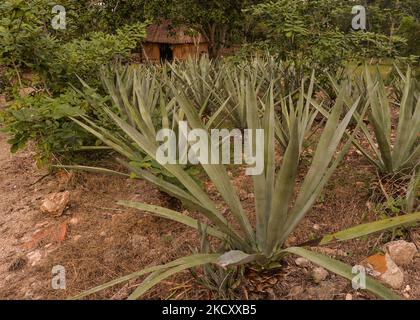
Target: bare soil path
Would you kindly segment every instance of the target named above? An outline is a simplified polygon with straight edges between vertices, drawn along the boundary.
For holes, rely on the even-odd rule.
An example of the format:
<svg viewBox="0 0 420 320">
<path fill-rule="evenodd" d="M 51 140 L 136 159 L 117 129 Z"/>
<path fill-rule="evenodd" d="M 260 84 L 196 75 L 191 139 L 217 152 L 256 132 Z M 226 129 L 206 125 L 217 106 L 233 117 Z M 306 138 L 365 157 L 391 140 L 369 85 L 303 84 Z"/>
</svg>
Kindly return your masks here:
<svg viewBox="0 0 420 320">
<path fill-rule="evenodd" d="M 7 136 L 1 132 L 0 137 L 0 298 L 6 290 L 8 282 L 14 278 L 15 281 L 23 279 L 24 274 L 19 274 L 10 273 L 11 269 L 17 271 L 23 269 L 26 263 L 25 256 L 25 250 L 22 245 L 25 240 L 24 236 L 31 232 L 34 227 L 34 217 L 38 212 L 36 204 L 42 196 L 46 188 L 35 184 L 48 172 L 36 168 L 34 159 L 35 153 L 28 151 L 24 151 L 12 156 L 10 152 L 10 146 L 7 142 Z"/>
</svg>

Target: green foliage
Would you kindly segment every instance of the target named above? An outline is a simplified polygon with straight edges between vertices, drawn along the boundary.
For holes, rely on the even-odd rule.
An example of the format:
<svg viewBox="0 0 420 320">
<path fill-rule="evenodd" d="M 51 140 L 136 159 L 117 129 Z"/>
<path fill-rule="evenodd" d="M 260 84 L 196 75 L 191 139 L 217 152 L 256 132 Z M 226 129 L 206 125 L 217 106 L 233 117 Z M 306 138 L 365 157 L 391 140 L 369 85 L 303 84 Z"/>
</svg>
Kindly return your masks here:
<svg viewBox="0 0 420 320">
<path fill-rule="evenodd" d="M 276 123 L 276 134 L 283 147 L 287 142 L 288 131 L 282 131 L 280 124 L 287 126 L 289 111 L 292 107 L 287 100 L 292 99 L 292 103 L 299 99 L 304 101 L 303 90 L 298 98 L 295 92 L 308 80 L 305 75 L 296 70 L 295 64 L 281 61 L 269 55 L 255 57 L 246 61 L 237 61 L 230 59 L 213 61 L 204 56 L 198 61 L 191 59 L 184 62 L 165 64 L 172 72 L 170 80 L 176 88 L 180 88 L 193 103 L 199 112 L 199 116 L 205 119 L 207 128 L 213 128 L 230 123 L 236 128 L 247 128 L 246 91 L 246 81 L 250 81 L 259 98 L 266 100 L 269 96 L 272 83 L 273 96 L 277 104 L 281 106 L 281 123 Z M 303 120 L 308 122 L 308 132 L 313 121 L 305 118 Z M 167 81 L 166 75 L 159 75 L 160 81 Z M 291 93 L 286 100 L 285 93 Z"/>
<path fill-rule="evenodd" d="M 405 50 L 404 49 L 404 54 L 408 56 L 409 55 L 420 56 L 420 44 L 418 40 L 420 37 L 420 21 L 412 16 L 404 16 L 401 21 L 401 24 L 399 30 L 399 34 L 407 40 L 407 46 Z"/>
<path fill-rule="evenodd" d="M 405 211 L 408 212 L 414 212 L 419 210 L 420 208 L 420 171 L 418 171 L 413 173 L 411 180 L 407 189 L 407 193 L 405 199 Z"/>
<path fill-rule="evenodd" d="M 122 25 L 118 29 L 111 31 L 104 27 L 105 31 L 90 31 L 94 21 L 101 18 L 101 10 L 95 5 L 91 7 L 83 7 L 83 3 L 70 2 L 66 1 L 60 4 L 66 7 L 69 18 L 66 22 L 66 29 L 57 31 L 51 28 L 50 24 L 54 14 L 50 11 L 56 3 L 46 0 L 36 0 L 31 2 L 16 0 L 7 0 L 0 5 L 0 65 L 7 68 L 5 84 L 17 83 L 22 88 L 21 72 L 28 71 L 41 75 L 43 86 L 47 85 L 47 89 L 60 93 L 64 91 L 68 82 L 78 85 L 77 74 L 98 88 L 99 82 L 98 71 L 101 66 L 117 59 L 127 59 L 132 50 L 136 48 L 146 35 L 146 24 L 138 22 L 127 25 Z M 84 35 L 77 27 L 88 32 Z"/>
<path fill-rule="evenodd" d="M 51 98 L 42 94 L 16 99 L 9 108 L 0 113 L 0 120 L 5 126 L 3 130 L 13 137 L 8 141 L 11 145 L 11 151 L 15 152 L 24 147 L 28 141 L 34 141 L 38 151 L 38 160 L 41 165 L 50 160 L 53 154 L 57 156 L 62 155 L 68 155 L 73 151 L 79 150 L 82 146 L 91 146 L 95 145 L 96 141 L 92 136 L 88 134 L 73 122 L 69 120 L 68 116 L 76 116 L 84 114 L 88 114 L 100 119 L 99 112 L 95 111 L 75 90 L 69 90 L 55 98 Z"/>
<path fill-rule="evenodd" d="M 56 49 L 54 64 L 51 69 L 46 71 L 52 75 L 49 81 L 50 86 L 58 89 L 67 81 L 74 84 L 78 84 L 77 75 L 93 86 L 100 87 L 100 81 L 98 74 L 100 67 L 118 59 L 120 60 L 127 59 L 132 50 L 136 48 L 139 44 L 146 36 L 146 26 L 143 22 L 131 25 L 127 25 L 117 30 L 115 34 L 107 34 L 103 32 L 97 32 L 91 33 L 80 39 L 76 39 L 64 44 Z"/>
<path fill-rule="evenodd" d="M 200 214 L 209 223 L 203 227 L 199 220 L 169 209 L 140 203 L 124 202 L 119 204 L 184 224 L 221 241 L 221 246 L 214 255 L 207 242 L 202 244 L 201 253 L 176 260 L 163 266 L 153 267 L 113 281 L 84 293 L 80 297 L 146 274 L 151 274 L 131 295 L 131 299 L 137 298 L 157 283 L 182 270 L 204 266 L 205 285 L 223 294 L 231 295 L 240 275 L 231 266 L 255 263 L 261 268 L 270 268 L 288 254 L 298 254 L 350 280 L 351 268 L 343 263 L 301 248 L 285 248 L 285 241 L 319 197 L 323 188 L 353 142 L 371 162 L 385 173 L 416 168 L 419 154 L 418 136 L 419 120 L 418 87 L 410 72 L 400 75 L 396 93 L 400 116 L 395 138 L 391 131 L 390 101 L 381 77 L 365 72 L 365 83 L 357 88 L 345 81 L 332 83 L 337 98 L 329 109 L 315 103 L 316 84 L 313 75 L 307 88 L 308 70 L 320 70 L 318 85 L 326 80 L 325 70 L 335 72 L 350 61 L 354 63 L 370 58 L 394 58 L 403 55 L 418 55 L 417 37 L 419 28 L 416 0 L 392 3 L 384 0 L 370 1 L 367 32 L 350 31 L 351 3 L 343 0 L 279 0 L 275 2 L 246 0 L 223 1 L 169 0 L 104 1 L 100 2 L 63 0 L 62 4 L 68 9 L 68 29 L 62 32 L 50 30 L 52 1 L 4 0 L 0 6 L 0 65 L 6 68 L 6 82 L 23 86 L 22 74 L 28 70 L 37 73 L 46 93 L 16 99 L 0 116 L 7 132 L 12 135 L 10 142 L 13 153 L 31 140 L 36 143 L 41 161 L 77 150 L 109 148 L 124 156 L 128 161 L 121 161 L 133 178 L 145 179 Z M 162 128 L 177 129 L 180 120 L 188 120 L 192 128 L 210 129 L 228 123 L 238 127 L 265 130 L 265 171 L 254 179 L 256 226 L 252 225 L 223 165 L 202 165 L 199 170 L 212 181 L 228 208 L 229 219 L 203 189 L 190 167 L 183 165 L 162 166 L 156 160 L 156 131 Z M 200 31 L 209 43 L 210 57 L 218 57 L 225 46 L 248 41 L 239 55 L 226 62 L 216 62 L 206 59 L 162 66 L 105 70 L 100 80 L 98 72 L 101 66 L 120 60 L 124 61 L 145 37 L 146 23 L 150 19 L 170 18 L 174 25 L 183 24 L 192 32 Z M 325 236 L 322 245 L 336 239 L 342 241 L 418 221 L 419 212 L 360 226 Z M 309 167 L 302 182 L 298 177 L 304 141 L 312 129 L 318 111 L 328 118 Z M 402 206 L 412 212 L 419 179 L 415 179 L 403 205 L 400 199 L 390 199 L 385 206 L 398 215 Z M 361 128 L 369 143 L 370 151 L 359 145 L 346 129 L 353 116 L 356 130 Z M 384 298 L 397 298 L 374 280 L 368 280 L 368 289 Z M 247 59 L 258 52 L 275 53 L 275 58 Z M 277 163 L 274 151 L 278 141 L 282 148 L 281 163 Z M 94 172 L 115 173 L 111 170 L 77 166 Z M 100 89 L 101 80 L 109 97 L 102 97 Z M 366 111 L 373 131 L 363 122 Z M 338 148 L 344 135 L 348 138 L 342 149 Z M 69 90 L 69 81 L 76 87 Z M 81 86 L 77 77 L 84 79 Z"/>
<path fill-rule="evenodd" d="M 390 197 L 384 202 L 376 205 L 375 208 L 376 213 L 380 214 L 381 218 L 385 218 L 394 216 L 398 216 L 405 213 L 405 209 L 407 205 L 406 199 L 402 198 L 398 198 Z"/>
<path fill-rule="evenodd" d="M 390 35 L 372 31 L 351 31 L 351 9 L 353 5 L 347 1 L 333 0 L 300 1 L 288 0 L 280 0 L 273 2 L 263 3 L 250 7 L 247 11 L 253 24 L 255 25 L 253 41 L 245 50 L 252 52 L 256 50 L 263 51 L 267 50 L 271 53 L 277 55 L 282 60 L 289 60 L 296 61 L 307 73 L 309 69 L 334 71 L 343 66 L 350 60 L 360 61 L 369 58 L 382 58 L 398 56 L 407 41 L 403 38 L 394 34 Z"/>
<path fill-rule="evenodd" d="M 45 32 L 44 27 L 47 23 L 48 11 L 53 5 L 51 1 L 41 0 L 30 2 L 22 0 L 5 0 L 0 5 L 0 64 L 6 67 L 10 70 L 7 81 L 10 81 L 13 76 L 21 83 L 20 74 L 20 68 L 26 68 L 39 71 L 48 66 L 47 61 L 57 45 L 57 41 L 49 34 Z"/>
<path fill-rule="evenodd" d="M 227 97 L 218 95 L 218 92 L 223 89 L 222 83 L 223 79 L 226 75 L 225 64 L 221 61 L 213 61 L 204 56 L 200 60 L 190 59 L 183 62 L 174 63 L 165 65 L 173 72 L 174 77 L 172 77 L 175 86 L 183 89 L 189 97 L 193 100 L 195 105 L 199 108 L 199 112 L 200 116 L 207 115 L 215 111 L 219 103 L 221 103 L 221 99 L 226 99 Z M 164 77 L 161 81 L 165 81 Z"/>
<path fill-rule="evenodd" d="M 82 95 L 69 88 L 69 82 L 77 87 L 80 83 L 77 77 L 81 77 L 95 88 L 101 88 L 99 73 L 100 67 L 116 60 L 127 60 L 130 54 L 146 36 L 146 24 L 139 22 L 120 26 L 115 32 L 109 33 L 101 31 L 89 32 L 81 37 L 75 27 L 87 23 L 84 27 L 91 26 L 96 19 L 102 20 L 101 13 L 96 5 L 87 6 L 87 0 L 77 3 L 73 1 L 60 3 L 65 6 L 68 14 L 67 29 L 58 31 L 52 30 L 50 23 L 54 14 L 50 11 L 56 3 L 45 0 L 28 1 L 6 0 L 0 4 L 0 65 L 5 71 L 1 80 L 0 89 L 4 89 L 15 98 L 11 106 L 3 112 L 0 120 L 5 126 L 5 131 L 12 135 L 11 142 L 13 152 L 24 146 L 29 139 L 35 141 L 40 157 L 45 163 L 53 155 L 64 155 L 79 148 L 93 145 L 96 140 L 67 118 L 82 113 L 101 121 L 100 109 L 84 99 Z M 19 91 L 23 86 L 42 87 L 35 96 L 21 97 Z M 23 77 L 30 74 L 30 83 Z M 87 17 L 93 18 L 89 23 Z M 80 22 L 76 15 L 80 14 Z"/>
<path fill-rule="evenodd" d="M 275 223 L 269 225 L 267 218 L 281 220 L 277 215 L 287 217 L 288 208 L 283 206 L 290 201 L 290 194 L 281 192 L 283 186 L 293 182 L 300 155 L 301 136 L 306 132 L 306 128 L 302 128 L 297 118 L 305 116 L 302 102 L 290 117 L 290 140 L 285 153 L 284 168 L 278 173 L 278 182 L 274 184 L 275 178 L 267 172 L 267 177 L 256 180 L 256 186 L 260 188 L 267 187 L 279 194 L 281 199 L 258 199 L 257 210 L 269 210 L 259 212 L 258 216 L 265 217 L 260 225 L 282 227 L 284 234 L 280 230 L 264 231 L 258 229 L 256 238 L 239 202 L 238 198 L 233 190 L 223 166 L 203 165 L 203 169 L 213 181 L 228 205 L 245 235 L 244 240 L 226 223 L 212 202 L 196 183 L 190 179 L 181 165 L 165 166 L 165 169 L 175 176 L 189 193 L 182 196 L 183 200 L 199 208 L 215 225 L 232 238 L 232 245 L 242 250 L 261 250 L 269 260 L 282 243 L 316 198 L 339 160 L 332 160 L 337 146 L 354 109 L 347 116 L 341 124 L 338 117 L 343 107 L 343 100 L 337 102 L 333 115 L 329 120 L 325 133 L 321 139 L 320 149 L 314 157 L 313 166 L 310 170 L 308 178 L 302 186 L 302 193 L 295 204 L 295 212 L 290 214 L 290 220 L 282 220 L 284 225 Z M 116 85 L 109 82 L 108 89 L 118 110 L 117 114 L 107 107 L 105 111 L 128 137 L 121 137 L 95 124 L 85 117 L 75 121 L 117 151 L 131 159 L 135 159 L 139 150 L 155 159 L 158 146 L 155 140 L 156 130 L 151 117 L 155 106 L 142 103 L 151 92 L 142 92 L 141 80 L 136 73 L 130 73 L 125 82 L 118 73 Z M 248 127 L 254 129 L 263 127 L 267 132 L 271 132 L 272 137 L 267 137 L 267 160 L 270 165 L 266 170 L 274 174 L 274 163 L 270 160 L 273 155 L 274 123 L 274 107 L 273 92 L 271 88 L 269 97 L 266 101 L 258 100 L 250 81 L 246 80 L 246 102 Z M 205 127 L 197 117 L 198 113 L 193 101 L 173 86 L 172 93 L 174 97 L 165 104 L 165 100 L 160 99 L 163 123 L 172 128 L 180 120 L 186 117 L 193 129 Z M 130 103 L 130 94 L 133 90 L 137 92 L 137 98 Z M 257 191 L 258 195 L 272 196 L 268 189 L 263 192 Z M 259 110 L 263 110 L 264 118 L 260 120 Z M 271 236 L 267 240 L 264 236 L 265 232 Z M 335 146 L 325 150 L 330 143 Z M 174 109 L 175 105 L 179 105 L 179 109 Z"/>
<path fill-rule="evenodd" d="M 222 0 L 209 0 L 205 1 L 197 0 L 147 0 L 145 5 L 142 6 L 149 16 L 156 18 L 162 18 L 171 19 L 174 25 L 182 24 L 192 29 L 192 31 L 199 32 L 205 37 L 209 44 L 209 54 L 211 58 L 215 58 L 219 57 L 222 49 L 230 45 L 240 43 L 246 31 L 246 27 L 244 24 L 246 13 L 242 10 L 250 5 L 262 2 L 261 0 L 232 0 L 228 1 Z"/>
</svg>

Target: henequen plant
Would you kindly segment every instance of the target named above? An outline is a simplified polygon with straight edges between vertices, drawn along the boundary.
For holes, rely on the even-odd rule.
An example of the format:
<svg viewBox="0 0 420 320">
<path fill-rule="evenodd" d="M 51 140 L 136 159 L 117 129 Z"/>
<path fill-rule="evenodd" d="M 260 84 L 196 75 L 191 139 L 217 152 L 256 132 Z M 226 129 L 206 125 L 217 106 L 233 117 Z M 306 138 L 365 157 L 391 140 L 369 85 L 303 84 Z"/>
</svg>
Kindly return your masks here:
<svg viewBox="0 0 420 320">
<path fill-rule="evenodd" d="M 286 150 L 291 138 L 293 129 L 294 121 L 297 121 L 299 140 L 299 149 L 302 150 L 304 141 L 313 129 L 313 124 L 318 112 L 316 109 L 311 107 L 312 106 L 310 102 L 312 97 L 315 83 L 315 78 L 313 72 L 307 92 L 305 94 L 305 81 L 302 79 L 301 87 L 296 104 L 290 95 L 280 99 L 280 117 L 276 116 L 275 125 L 275 135 L 283 150 Z"/>
<path fill-rule="evenodd" d="M 200 116 L 209 114 L 215 111 L 216 106 L 220 104 L 219 95 L 216 93 L 220 90 L 221 84 L 221 77 L 224 66 L 223 62 L 211 60 L 205 55 L 198 59 L 194 59 L 190 58 L 185 61 L 170 63 L 166 63 L 165 66 L 172 72 L 172 82 L 176 84 L 177 87 L 183 87 L 188 97 L 191 98 L 195 105 L 198 107 Z"/>
<path fill-rule="evenodd" d="M 373 129 L 373 133 L 367 125 L 361 122 L 361 129 L 369 144 L 369 148 L 366 148 L 355 140 L 354 143 L 361 153 L 384 174 L 395 174 L 404 171 L 413 171 L 419 166 L 420 160 L 420 146 L 418 136 L 420 132 L 420 102 L 419 97 L 420 93 L 416 79 L 412 75 L 412 71 L 409 66 L 405 75 L 397 68 L 398 73 L 401 80 L 401 88 L 402 94 L 397 96 L 398 100 L 395 103 L 399 113 L 398 124 L 394 130 L 392 122 L 393 121 L 391 105 L 394 103 L 388 96 L 387 90 L 379 70 L 376 71 L 374 79 L 372 79 L 371 70 L 365 65 L 364 75 L 367 98 L 367 102 L 369 105 L 368 117 L 369 123 Z M 351 100 L 347 98 L 346 100 L 349 107 L 351 106 Z M 338 90 L 337 82 L 333 80 L 336 90 Z M 356 111 L 355 118 L 361 117 Z"/>
<path fill-rule="evenodd" d="M 134 291 L 128 299 L 136 299 L 159 282 L 181 271 L 210 263 L 224 267 L 251 263 L 258 264 L 262 268 L 268 268 L 280 261 L 288 254 L 300 255 L 348 279 L 353 279 L 351 266 L 301 247 L 293 247 L 285 248 L 285 241 L 314 203 L 351 144 L 351 138 L 346 141 L 341 151 L 337 151 L 348 124 L 359 102 L 357 99 L 341 121 L 340 118 L 344 108 L 343 93 L 339 95 L 335 104 L 331 111 L 321 136 L 310 167 L 294 200 L 300 156 L 300 138 L 304 129 L 299 125 L 302 114 L 295 109 L 290 112 L 290 138 L 280 169 L 276 171 L 275 156 L 275 127 L 273 89 L 270 90 L 270 98 L 264 101 L 257 99 L 256 93 L 248 80 L 246 92 L 247 124 L 250 129 L 264 128 L 265 132 L 265 166 L 263 174 L 253 177 L 255 198 L 256 225 L 255 230 L 243 209 L 239 198 L 223 165 L 211 165 L 201 164 L 203 169 L 214 184 L 230 210 L 235 222 L 231 223 L 221 214 L 216 205 L 182 166 L 177 164 L 165 165 L 165 169 L 177 178 L 182 187 L 163 180 L 149 172 L 136 168 L 130 167 L 138 176 L 151 182 L 167 193 L 181 200 L 185 206 L 195 209 L 210 221 L 211 225 L 201 224 L 198 220 L 167 208 L 135 202 L 119 201 L 121 205 L 138 209 L 159 217 L 173 220 L 199 230 L 204 226 L 208 235 L 217 238 L 225 244 L 226 252 L 211 254 L 196 254 L 178 259 L 167 264 L 146 269 L 115 280 L 82 293 L 74 298 L 81 298 L 120 283 L 148 274 L 150 275 Z M 129 158 L 135 156 L 137 150 L 147 153 L 152 158 L 156 157 L 157 143 L 148 137 L 142 126 L 144 114 L 141 105 L 130 105 L 124 95 L 129 95 L 123 84 L 119 83 L 116 87 L 122 87 L 118 91 L 123 99 L 115 99 L 117 112 L 106 106 L 105 111 L 125 133 L 127 137 L 125 141 L 103 128 L 99 127 L 85 119 L 75 121 L 112 147 Z M 415 221 L 420 220 L 420 213 L 376 222 L 326 236 L 319 242 L 322 245 L 335 241 L 341 241 L 350 239 Z M 173 87 L 173 92 L 176 103 L 173 110 L 177 108 L 185 114 L 191 128 L 205 128 L 192 101 L 183 93 Z M 397 299 L 396 295 L 374 280 L 367 278 L 367 289 L 384 298 Z M 163 119 L 168 117 L 168 109 L 164 108 Z"/>
<path fill-rule="evenodd" d="M 218 127 L 225 124 L 228 120 L 238 128 L 243 129 L 247 128 L 247 109 L 246 104 L 247 82 L 251 83 L 258 99 L 267 100 L 270 96 L 271 89 L 275 108 L 280 109 L 279 115 L 275 114 L 275 135 L 283 150 L 287 147 L 290 133 L 290 115 L 295 112 L 301 113 L 298 118 L 301 135 L 300 142 L 301 147 L 304 140 L 311 131 L 313 123 L 318 111 L 305 101 L 312 96 L 315 84 L 313 74 L 310 80 L 307 93 L 304 89 L 307 79 L 302 76 L 299 92 L 299 84 L 295 85 L 292 90 L 286 90 L 285 80 L 289 72 L 297 78 L 294 66 L 287 66 L 280 61 L 276 61 L 274 57 L 268 55 L 263 57 L 256 56 L 250 62 L 237 65 L 224 62 L 213 64 L 209 63 L 207 57 L 202 57 L 199 62 L 191 60 L 186 64 L 187 71 L 182 72 L 182 65 L 170 65 L 171 69 L 177 70 L 179 80 L 185 78 L 183 82 L 188 84 L 186 92 L 197 91 L 195 95 L 187 94 L 187 98 L 192 96 L 192 101 L 200 107 L 200 118 L 203 114 L 203 110 L 212 102 L 211 106 L 214 111 L 206 122 L 208 127 Z M 215 69 L 211 73 L 217 75 L 212 77 L 198 75 L 198 69 L 206 75 L 210 74 L 209 69 Z M 197 95 L 204 98 L 204 104 L 196 99 Z M 207 93 L 204 95 L 199 93 L 203 91 Z M 193 68 L 191 64 L 197 65 Z M 263 108 L 264 104 L 258 107 Z M 259 113 L 264 111 L 259 109 Z M 192 81 L 189 79 L 197 79 Z"/>
</svg>

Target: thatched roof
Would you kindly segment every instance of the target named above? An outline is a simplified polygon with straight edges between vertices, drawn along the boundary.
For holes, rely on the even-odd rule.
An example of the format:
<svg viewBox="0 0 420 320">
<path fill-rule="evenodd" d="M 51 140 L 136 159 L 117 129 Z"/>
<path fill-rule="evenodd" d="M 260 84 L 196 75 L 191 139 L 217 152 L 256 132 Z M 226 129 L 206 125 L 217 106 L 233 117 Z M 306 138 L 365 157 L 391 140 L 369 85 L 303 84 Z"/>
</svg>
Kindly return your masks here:
<svg viewBox="0 0 420 320">
<path fill-rule="evenodd" d="M 176 28 L 172 27 L 170 21 L 163 21 L 162 23 L 150 25 L 147 29 L 147 37 L 146 42 L 157 43 L 182 44 L 186 44 L 203 43 L 207 42 L 201 34 L 197 34 L 195 37 L 191 36 L 191 32 L 188 32 L 188 29 L 184 27 L 178 27 Z"/>
</svg>

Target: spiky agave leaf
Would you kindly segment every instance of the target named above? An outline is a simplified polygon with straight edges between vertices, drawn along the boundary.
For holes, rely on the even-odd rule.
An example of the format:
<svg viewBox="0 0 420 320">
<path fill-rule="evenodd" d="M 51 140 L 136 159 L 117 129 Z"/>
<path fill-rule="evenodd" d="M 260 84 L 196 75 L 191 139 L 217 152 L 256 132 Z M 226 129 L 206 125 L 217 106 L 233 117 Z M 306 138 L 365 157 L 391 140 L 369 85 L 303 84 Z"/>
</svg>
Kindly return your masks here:
<svg viewBox="0 0 420 320">
<path fill-rule="evenodd" d="M 292 117 L 296 117 L 298 122 L 299 144 L 299 149 L 302 150 L 304 141 L 311 132 L 313 128 L 314 121 L 318 114 L 317 108 L 313 108 L 311 103 L 312 99 L 315 82 L 315 75 L 313 71 L 307 92 L 305 94 L 305 81 L 302 79 L 301 87 L 298 100 L 295 106 L 291 93 L 288 97 L 283 97 L 280 101 L 281 114 L 276 118 L 275 127 L 276 137 L 284 151 L 286 149 L 290 140 L 292 127 L 291 125 Z"/>
<path fill-rule="evenodd" d="M 83 292 L 82 293 L 71 298 L 73 300 L 79 300 L 83 298 L 114 286 L 148 274 L 153 274 L 153 277 L 149 277 L 143 287 L 138 287 L 139 291 L 144 289 L 146 285 L 149 289 L 150 287 L 162 280 L 156 282 L 154 278 L 160 276 L 165 273 L 164 278 L 168 277 L 177 272 L 197 266 L 209 263 L 215 263 L 220 256 L 219 254 L 196 254 L 178 259 L 166 264 L 152 267 L 120 277 L 111 281 Z M 175 273 L 174 268 L 177 268 Z M 138 290 L 136 294 L 137 296 Z"/>
<path fill-rule="evenodd" d="M 216 164 L 200 164 L 203 168 L 220 193 L 231 210 L 233 215 L 241 227 L 246 236 L 247 242 L 254 246 L 255 237 L 249 220 L 243 209 L 238 196 L 232 185 L 224 165 Z M 180 106 L 184 111 L 191 127 L 194 129 L 201 129 L 205 130 L 206 128 L 197 114 L 190 100 L 181 92 L 175 92 L 175 96 L 178 101 Z M 211 153 L 215 153 L 215 146 L 211 146 Z"/>
<path fill-rule="evenodd" d="M 332 242 L 338 242 L 345 241 L 376 233 L 382 231 L 383 231 L 410 224 L 420 221 L 420 212 L 408 214 L 396 217 L 389 218 L 369 223 L 363 224 L 344 230 L 331 234 L 324 236 L 319 243 L 319 245 L 325 245 Z"/>
<path fill-rule="evenodd" d="M 359 102 L 358 99 L 344 117 L 340 122 L 340 115 L 343 109 L 344 104 L 341 96 L 339 96 L 334 107 L 333 107 L 317 146 L 309 171 L 306 175 L 292 208 L 287 213 L 286 219 L 283 225 L 277 227 L 275 232 L 279 235 L 275 245 L 280 245 L 295 228 L 300 221 L 309 210 L 318 197 L 322 190 L 348 150 L 351 140 L 349 139 L 343 148 L 334 159 L 335 154 L 341 141 L 350 120 Z M 272 214 L 279 214 L 274 210 Z"/>
<path fill-rule="evenodd" d="M 222 63 L 216 63 L 208 58 L 207 56 L 203 56 L 199 59 L 190 58 L 183 62 L 177 63 L 168 63 L 167 65 L 175 76 L 170 80 L 175 80 L 175 83 L 178 82 L 177 87 L 182 87 L 189 98 L 194 101 L 194 105 L 198 108 L 198 113 L 200 117 L 206 114 L 212 113 L 217 106 L 220 105 L 221 98 L 217 92 L 219 91 L 221 84 L 221 78 L 224 71 L 224 67 Z"/>
</svg>

